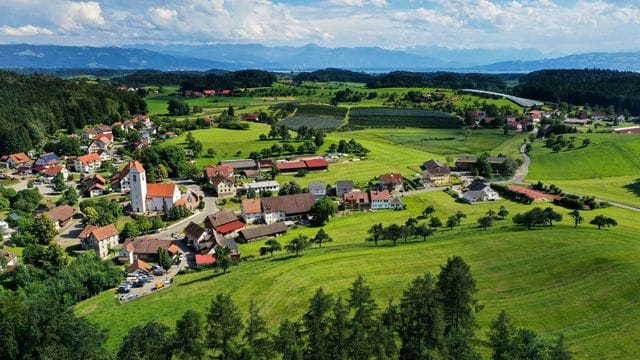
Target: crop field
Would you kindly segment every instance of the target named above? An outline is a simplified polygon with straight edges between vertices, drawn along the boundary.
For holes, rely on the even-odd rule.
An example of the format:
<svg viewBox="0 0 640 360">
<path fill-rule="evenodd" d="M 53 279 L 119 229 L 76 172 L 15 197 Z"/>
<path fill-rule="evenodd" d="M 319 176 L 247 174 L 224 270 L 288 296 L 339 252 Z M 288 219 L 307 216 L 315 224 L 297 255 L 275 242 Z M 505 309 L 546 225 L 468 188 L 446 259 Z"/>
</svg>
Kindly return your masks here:
<svg viewBox="0 0 640 360">
<path fill-rule="evenodd" d="M 339 127 L 344 124 L 346 115 L 348 110 L 346 108 L 327 105 L 317 105 L 305 104 L 297 106 L 297 109 L 294 115 L 280 122 L 282 124 L 291 129 L 296 129 L 302 126 L 306 126 L 310 128 L 323 129 L 334 129 Z"/>
<path fill-rule="evenodd" d="M 640 206 L 640 192 L 637 179 L 640 178 L 640 137 L 632 135 L 606 133 L 608 134 L 576 134 L 578 147 L 572 150 L 564 149 L 558 152 L 554 152 L 550 149 L 543 146 L 542 142 L 536 142 L 531 153 L 532 163 L 526 180 L 533 182 L 540 180 L 546 183 L 554 183 L 567 191 L 593 195 L 605 200 L 615 201 L 630 205 Z M 579 145 L 585 137 L 591 139 L 591 144 L 584 148 Z"/>
<path fill-rule="evenodd" d="M 463 124 L 461 120 L 447 113 L 436 111 L 405 109 L 381 108 L 355 108 L 350 111 L 349 122 L 353 126 L 376 127 L 404 127 L 427 128 L 461 128 Z"/>
<path fill-rule="evenodd" d="M 640 288 L 637 276 L 640 266 L 636 255 L 640 249 L 637 237 L 640 227 L 635 220 L 636 213 L 614 208 L 585 213 L 587 220 L 596 214 L 604 213 L 617 219 L 621 226 L 606 230 L 598 230 L 589 224 L 573 229 L 569 219 L 555 225 L 530 231 L 515 227 L 509 219 L 497 222 L 495 226 L 485 231 L 475 227 L 475 219 L 491 207 L 495 209 L 501 204 L 512 210 L 511 215 L 528 207 L 503 201 L 496 204 L 468 205 L 455 203 L 448 195 L 440 192 L 405 198 L 409 210 L 356 214 L 334 219 L 324 228 L 335 241 L 318 249 L 307 250 L 298 258 L 283 254 L 245 261 L 225 275 L 209 271 L 180 276 L 175 279 L 175 285 L 156 294 L 122 305 L 118 304 L 112 290 L 76 305 L 75 312 L 109 330 L 108 348 L 114 349 L 130 327 L 153 319 L 173 327 L 176 319 L 187 309 L 204 310 L 217 292 L 229 293 L 245 314 L 250 300 L 256 301 L 272 328 L 283 318 L 293 319 L 304 312 L 309 298 L 320 285 L 330 294 L 346 296 L 347 289 L 358 274 L 364 275 L 380 305 L 392 297 L 398 299 L 407 283 L 416 276 L 429 272 L 436 273 L 447 257 L 460 254 L 470 265 L 479 289 L 479 299 L 484 308 L 478 315 L 482 329 L 477 335 L 484 340 L 489 323 L 500 310 L 506 310 L 519 325 L 536 331 L 546 340 L 563 333 L 570 348 L 578 358 L 632 358 L 639 345 L 636 338 L 628 335 L 640 331 L 640 300 L 636 295 Z M 453 230 L 440 230 L 425 242 L 415 240 L 405 245 L 401 239 L 396 247 L 385 244 L 376 247 L 364 241 L 366 229 L 374 222 L 393 223 L 417 215 L 428 203 L 437 208 L 436 216 L 443 218 L 459 209 L 468 214 L 461 227 Z M 296 230 L 280 240 L 285 240 L 299 232 L 312 234 L 315 230 Z M 240 245 L 244 255 L 253 253 L 253 249 Z"/>
</svg>

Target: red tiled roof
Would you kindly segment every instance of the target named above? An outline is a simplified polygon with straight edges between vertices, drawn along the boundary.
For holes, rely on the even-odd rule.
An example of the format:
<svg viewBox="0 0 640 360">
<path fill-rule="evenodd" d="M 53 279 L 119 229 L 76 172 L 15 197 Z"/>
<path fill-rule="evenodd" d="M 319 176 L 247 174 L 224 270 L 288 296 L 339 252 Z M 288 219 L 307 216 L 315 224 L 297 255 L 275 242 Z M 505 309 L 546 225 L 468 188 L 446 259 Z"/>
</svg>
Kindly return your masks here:
<svg viewBox="0 0 640 360">
<path fill-rule="evenodd" d="M 244 213 L 249 214 L 260 213 L 261 211 L 261 203 L 260 199 L 244 199 L 242 202 L 242 209 Z"/>
<path fill-rule="evenodd" d="M 119 234 L 118 230 L 116 228 L 113 224 L 106 225 L 108 226 L 94 228 L 91 232 L 97 241 L 101 241 L 117 235 Z"/>
<path fill-rule="evenodd" d="M 45 175 L 50 176 L 54 176 L 61 172 L 64 168 L 63 166 L 54 166 L 56 167 L 51 167 L 44 170 L 43 173 Z"/>
<path fill-rule="evenodd" d="M 179 250 L 174 241 L 168 240 L 162 240 L 151 237 L 140 237 L 133 239 L 127 239 L 123 245 L 125 247 L 129 248 L 130 244 L 133 248 L 135 253 L 153 255 L 157 254 L 159 249 L 163 248 L 174 254 Z"/>
<path fill-rule="evenodd" d="M 93 230 L 97 228 L 96 226 L 92 225 L 87 225 L 80 233 L 78 236 L 78 238 L 83 239 L 85 239 L 89 237 Z"/>
<path fill-rule="evenodd" d="M 279 171 L 294 170 L 302 170 L 307 168 L 307 165 L 302 161 L 291 161 L 293 162 L 288 162 L 278 163 L 276 166 Z"/>
<path fill-rule="evenodd" d="M 229 165 L 218 165 L 216 166 L 210 165 L 206 167 L 205 168 L 205 173 L 208 178 L 212 178 L 219 174 L 225 177 L 229 177 L 233 175 L 234 173 L 234 167 Z"/>
<path fill-rule="evenodd" d="M 161 183 L 163 184 L 147 184 L 147 198 L 157 197 L 168 198 L 172 198 L 176 188 L 176 184 Z"/>
<path fill-rule="evenodd" d="M 139 161 L 131 161 L 128 166 L 129 168 L 129 170 L 135 169 L 140 173 L 144 173 L 145 171 L 144 167 L 143 167 Z"/>
<path fill-rule="evenodd" d="M 95 153 L 91 153 L 93 154 L 90 154 L 78 157 L 78 159 L 82 164 L 86 164 L 85 165 L 90 163 L 93 162 L 101 161 L 101 159 L 99 155 Z"/>
<path fill-rule="evenodd" d="M 133 264 L 130 265 L 127 270 L 129 274 L 133 273 L 138 270 L 141 270 L 147 273 L 151 272 L 151 266 L 147 263 L 139 259 L 136 259 Z"/>
<path fill-rule="evenodd" d="M 312 159 L 310 160 L 304 160 L 305 165 L 306 163 L 307 168 L 327 168 L 329 165 L 328 161 L 324 159 Z"/>
<path fill-rule="evenodd" d="M 242 221 L 238 220 L 235 220 L 235 221 L 216 227 L 215 226 L 215 230 L 222 234 L 228 234 L 245 227 L 245 225 Z"/>
<path fill-rule="evenodd" d="M 211 254 L 196 254 L 195 257 L 195 261 L 196 265 L 201 266 L 209 265 L 213 264 L 217 261 L 215 257 Z"/>
<path fill-rule="evenodd" d="M 18 164 L 27 162 L 29 161 L 29 157 L 26 154 L 22 153 L 15 153 L 17 154 L 13 154 L 9 155 L 9 159 L 10 157 L 14 162 L 18 163 Z"/>
<path fill-rule="evenodd" d="M 367 193 L 363 192 L 348 192 L 350 193 L 346 193 L 343 195 L 345 203 L 346 202 L 365 203 L 369 203 L 369 198 Z"/>
<path fill-rule="evenodd" d="M 547 198 L 547 195 L 541 192 L 534 190 L 515 185 L 512 185 L 508 187 L 510 190 L 525 194 L 531 197 L 535 200 L 541 200 Z"/>
<path fill-rule="evenodd" d="M 391 173 L 389 174 L 385 174 L 380 176 L 380 180 L 386 185 L 391 184 L 398 184 L 403 182 L 403 178 L 401 174 L 395 173 Z"/>
<path fill-rule="evenodd" d="M 174 204 L 176 206 L 185 206 L 187 204 L 186 200 L 182 199 L 178 199 Z"/>
<path fill-rule="evenodd" d="M 391 197 L 389 193 L 388 190 L 379 191 L 373 190 L 370 193 L 371 201 L 388 201 L 392 198 Z"/>
<path fill-rule="evenodd" d="M 109 143 L 113 141 L 113 135 L 111 134 L 99 134 L 94 138 L 97 140 L 105 142 L 106 139 L 106 143 Z"/>
</svg>

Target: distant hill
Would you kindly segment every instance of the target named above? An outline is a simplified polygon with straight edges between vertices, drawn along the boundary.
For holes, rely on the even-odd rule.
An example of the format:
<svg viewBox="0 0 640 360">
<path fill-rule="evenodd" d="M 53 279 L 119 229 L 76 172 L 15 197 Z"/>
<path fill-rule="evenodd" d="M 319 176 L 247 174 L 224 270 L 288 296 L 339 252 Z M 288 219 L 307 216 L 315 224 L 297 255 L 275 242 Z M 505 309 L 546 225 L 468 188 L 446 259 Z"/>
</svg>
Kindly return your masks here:
<svg viewBox="0 0 640 360">
<path fill-rule="evenodd" d="M 478 66 L 472 67 L 473 70 L 481 72 L 529 72 L 547 69 L 579 69 L 592 68 L 627 71 L 640 71 L 640 52 L 627 52 L 625 53 L 594 53 L 578 54 L 557 58 L 529 61 L 513 61 L 501 62 L 488 65 Z"/>
<path fill-rule="evenodd" d="M 462 49 L 451 49 L 439 46 L 418 46 L 416 47 L 407 48 L 403 51 L 410 54 L 435 58 L 450 64 L 451 66 L 464 67 L 477 66 L 501 62 L 518 60 L 523 61 L 540 60 L 545 58 L 544 54 L 537 49 L 529 48 L 522 49 L 506 48 L 500 48 L 488 49 L 484 48 Z"/>
<path fill-rule="evenodd" d="M 27 68 L 54 69 L 80 68 L 129 69 L 189 70 L 204 70 L 214 68 L 234 69 L 239 67 L 236 64 L 189 57 L 163 54 L 148 50 L 141 49 L 110 47 L 88 47 L 21 44 L 17 45 L 0 45 L 0 68 L 14 69 Z"/>
</svg>

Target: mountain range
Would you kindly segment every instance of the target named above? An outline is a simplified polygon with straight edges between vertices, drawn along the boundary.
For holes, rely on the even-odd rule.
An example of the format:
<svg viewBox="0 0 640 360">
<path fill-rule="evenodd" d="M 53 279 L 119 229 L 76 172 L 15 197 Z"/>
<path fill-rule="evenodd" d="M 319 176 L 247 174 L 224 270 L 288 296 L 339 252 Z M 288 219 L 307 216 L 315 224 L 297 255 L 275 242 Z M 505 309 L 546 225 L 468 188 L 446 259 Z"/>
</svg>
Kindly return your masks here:
<svg viewBox="0 0 640 360">
<path fill-rule="evenodd" d="M 576 54 L 557 58 L 547 58 L 537 49 L 450 49 L 442 47 L 418 47 L 390 50 L 377 47 L 327 48 L 311 44 L 299 47 L 287 46 L 270 47 L 258 44 L 174 45 L 136 45 L 129 48 L 14 44 L 0 46 L 0 68 L 17 69 L 33 68 L 38 69 L 64 69 L 68 68 L 109 69 L 205 70 L 214 68 L 227 70 L 258 69 L 281 71 L 294 71 L 324 69 L 330 67 L 369 72 L 386 72 L 394 70 L 425 71 L 496 72 L 528 72 L 545 69 L 573 69 L 596 68 L 631 71 L 640 71 L 640 52 Z"/>
</svg>

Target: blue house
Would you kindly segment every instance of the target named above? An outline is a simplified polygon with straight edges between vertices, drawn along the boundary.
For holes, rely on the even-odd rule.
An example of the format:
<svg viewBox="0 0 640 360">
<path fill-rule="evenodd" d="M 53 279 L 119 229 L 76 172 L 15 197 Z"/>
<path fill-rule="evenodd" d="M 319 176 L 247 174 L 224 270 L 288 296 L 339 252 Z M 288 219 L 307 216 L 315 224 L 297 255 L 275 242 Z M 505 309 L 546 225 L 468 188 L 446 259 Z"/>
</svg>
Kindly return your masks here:
<svg viewBox="0 0 640 360">
<path fill-rule="evenodd" d="M 36 160 L 35 165 L 38 166 L 50 166 L 58 164 L 60 161 L 60 159 L 56 154 L 52 153 L 47 153 L 40 155 L 40 157 Z"/>
</svg>

